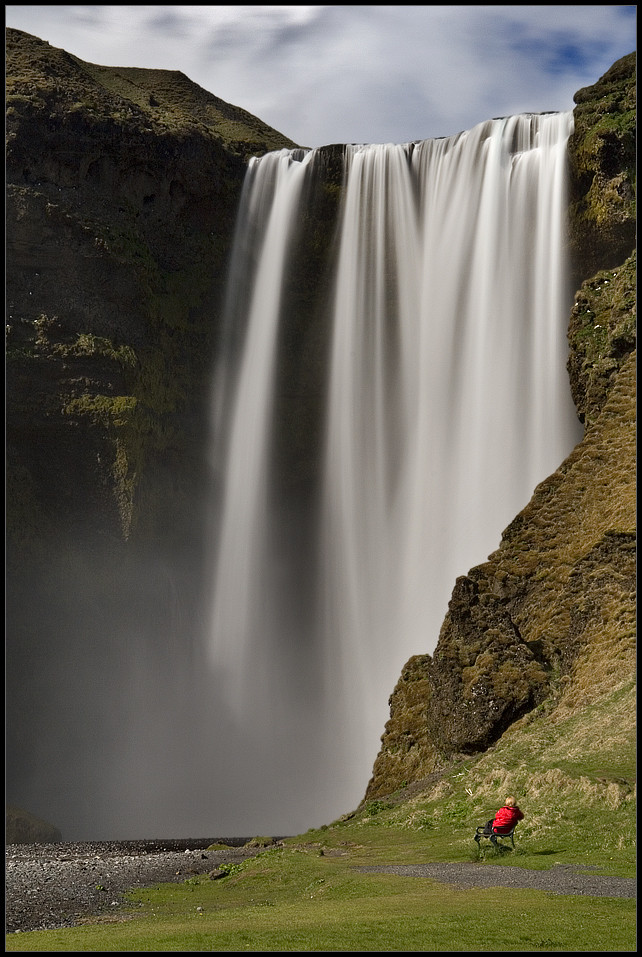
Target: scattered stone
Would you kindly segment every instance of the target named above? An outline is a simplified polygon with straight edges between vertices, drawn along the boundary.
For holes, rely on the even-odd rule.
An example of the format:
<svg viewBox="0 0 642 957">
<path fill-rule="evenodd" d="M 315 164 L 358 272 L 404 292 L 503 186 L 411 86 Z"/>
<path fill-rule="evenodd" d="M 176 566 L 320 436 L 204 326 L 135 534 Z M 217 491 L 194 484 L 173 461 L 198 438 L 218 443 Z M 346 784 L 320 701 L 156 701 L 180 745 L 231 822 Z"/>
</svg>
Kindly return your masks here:
<svg viewBox="0 0 642 957">
<path fill-rule="evenodd" d="M 124 896 L 129 891 L 161 883 L 180 883 L 194 874 L 218 874 L 213 864 L 228 862 L 240 863 L 258 851 L 242 847 L 221 845 L 221 849 L 204 854 L 200 848 L 178 847 L 182 842 L 143 842 L 64 843 L 40 844 L 11 844 L 6 846 L 6 872 L 5 899 L 6 933 L 74 926 L 100 917 L 127 903 Z"/>
</svg>

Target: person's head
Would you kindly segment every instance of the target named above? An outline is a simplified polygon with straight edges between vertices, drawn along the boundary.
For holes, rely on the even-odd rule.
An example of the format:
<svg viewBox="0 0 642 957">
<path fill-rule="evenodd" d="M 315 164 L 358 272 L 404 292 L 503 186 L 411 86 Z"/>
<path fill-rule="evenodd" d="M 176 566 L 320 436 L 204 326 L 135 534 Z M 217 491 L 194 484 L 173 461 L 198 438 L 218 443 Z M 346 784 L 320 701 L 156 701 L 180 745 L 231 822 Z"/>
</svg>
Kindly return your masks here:
<svg viewBox="0 0 642 957">
<path fill-rule="evenodd" d="M 505 805 L 503 806 L 510 807 L 514 807 L 516 806 L 516 802 L 514 798 L 512 797 L 507 797 L 505 801 Z"/>
</svg>

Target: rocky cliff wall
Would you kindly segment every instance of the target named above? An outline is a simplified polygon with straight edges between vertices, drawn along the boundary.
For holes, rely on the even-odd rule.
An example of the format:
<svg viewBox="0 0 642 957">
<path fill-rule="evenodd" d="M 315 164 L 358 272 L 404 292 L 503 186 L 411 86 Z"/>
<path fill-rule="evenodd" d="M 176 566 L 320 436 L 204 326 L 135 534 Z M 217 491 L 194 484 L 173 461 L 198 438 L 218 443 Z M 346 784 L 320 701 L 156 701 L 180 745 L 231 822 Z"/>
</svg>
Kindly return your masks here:
<svg viewBox="0 0 642 957">
<path fill-rule="evenodd" d="M 198 612 L 206 521 L 203 490 L 212 480 L 206 455 L 210 377 L 219 335 L 224 281 L 247 156 L 295 144 L 248 113 L 215 98 L 178 72 L 109 68 L 86 63 L 24 32 L 6 30 L 6 231 L 7 303 L 6 348 L 7 575 L 8 771 L 11 782 L 51 756 L 42 740 L 51 688 L 58 687 L 58 702 L 64 702 L 67 676 L 91 657 L 98 672 L 123 668 L 122 635 L 134 633 L 153 641 L 178 614 L 187 635 Z M 88 726 L 105 720 L 98 701 L 82 704 Z M 80 733 L 70 718 L 69 747 Z M 59 717 L 62 738 L 66 719 Z"/>
<path fill-rule="evenodd" d="M 211 96 L 178 73 L 95 67 L 20 31 L 7 30 L 7 288 L 8 462 L 19 474 L 10 480 L 8 511 L 15 535 L 41 522 L 99 522 L 104 535 L 126 541 L 136 529 L 150 537 L 160 533 L 144 496 L 154 495 L 167 465 L 166 482 L 181 484 L 180 458 L 191 459 L 202 438 L 204 401 L 218 329 L 223 281 L 247 153 L 294 144 L 251 117 Z M 74 487 L 61 479 L 73 471 Z M 193 473 L 193 460 L 183 472 Z"/>
<path fill-rule="evenodd" d="M 364 800 L 380 798 L 431 775 L 456 757 L 485 751 L 517 720 L 550 698 L 561 708 L 611 689 L 635 673 L 636 406 L 635 104 L 635 55 L 619 60 L 596 84 L 576 93 L 575 128 L 568 147 L 571 180 L 570 243 L 573 276 L 578 285 L 568 327 L 570 384 L 580 420 L 585 424 L 585 436 L 559 469 L 539 485 L 529 503 L 504 532 L 498 550 L 484 563 L 456 581 L 434 655 L 416 656 L 406 665 L 390 699 L 390 715 Z"/>
<path fill-rule="evenodd" d="M 594 85 L 579 90 L 575 95 L 574 128 L 569 144 L 570 185 L 569 228 L 573 291 L 600 270 L 617 268 L 636 245 L 636 54 L 630 54 L 618 60 Z"/>
</svg>

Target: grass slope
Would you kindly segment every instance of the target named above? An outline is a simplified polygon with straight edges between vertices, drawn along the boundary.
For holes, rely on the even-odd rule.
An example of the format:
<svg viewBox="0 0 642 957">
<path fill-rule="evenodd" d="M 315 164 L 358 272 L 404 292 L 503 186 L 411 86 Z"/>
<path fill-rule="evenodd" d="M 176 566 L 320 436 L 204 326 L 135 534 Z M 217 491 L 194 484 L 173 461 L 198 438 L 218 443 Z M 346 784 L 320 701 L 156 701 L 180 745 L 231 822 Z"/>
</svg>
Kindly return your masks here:
<svg viewBox="0 0 642 957">
<path fill-rule="evenodd" d="M 181 72 L 168 70 L 102 66 L 84 61 L 25 32 L 9 28 L 6 32 L 6 100 L 8 108 L 21 109 L 29 102 L 41 108 L 47 105 L 55 111 L 69 109 L 87 114 L 99 122 L 106 117 L 127 122 L 158 133 L 199 128 L 209 130 L 226 148 L 243 156 L 297 146 L 291 140 L 242 108 L 229 104 L 200 87 Z"/>
</svg>

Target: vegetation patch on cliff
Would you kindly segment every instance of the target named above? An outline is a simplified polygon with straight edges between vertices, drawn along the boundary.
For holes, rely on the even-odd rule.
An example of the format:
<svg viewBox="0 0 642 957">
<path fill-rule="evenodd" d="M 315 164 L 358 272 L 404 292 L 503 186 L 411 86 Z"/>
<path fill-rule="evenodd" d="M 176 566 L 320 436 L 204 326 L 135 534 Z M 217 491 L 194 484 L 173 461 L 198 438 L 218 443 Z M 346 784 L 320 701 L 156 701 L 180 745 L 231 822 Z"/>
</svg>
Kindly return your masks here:
<svg viewBox="0 0 642 957">
<path fill-rule="evenodd" d="M 601 271 L 583 283 L 575 298 L 568 329 L 569 351 L 568 368 L 573 398 L 581 421 L 589 425 L 600 412 L 609 390 L 612 378 L 636 344 L 636 254 L 635 250 L 619 269 Z"/>
<path fill-rule="evenodd" d="M 594 85 L 583 88 L 575 94 L 574 129 L 569 145 L 571 189 L 570 202 L 570 247 L 576 284 L 604 268 L 611 269 L 621 264 L 635 246 L 636 222 L 636 54 L 632 53 L 617 61 Z"/>
</svg>

